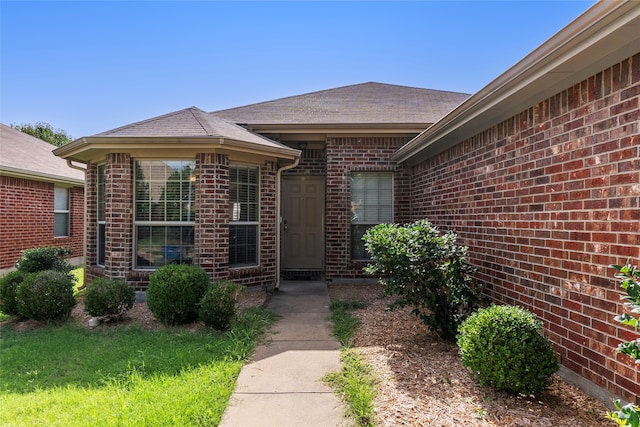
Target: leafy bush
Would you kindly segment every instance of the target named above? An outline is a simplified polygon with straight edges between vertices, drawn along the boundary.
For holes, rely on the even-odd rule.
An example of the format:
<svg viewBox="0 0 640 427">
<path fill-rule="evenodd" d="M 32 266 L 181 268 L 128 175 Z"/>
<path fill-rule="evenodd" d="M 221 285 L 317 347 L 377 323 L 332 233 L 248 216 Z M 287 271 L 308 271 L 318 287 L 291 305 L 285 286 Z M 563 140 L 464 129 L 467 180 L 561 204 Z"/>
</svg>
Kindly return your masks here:
<svg viewBox="0 0 640 427">
<path fill-rule="evenodd" d="M 147 291 L 147 305 L 156 318 L 163 323 L 169 325 L 175 325 L 189 322 L 196 319 L 198 315 L 198 305 L 209 285 L 209 278 L 204 270 L 194 265 L 180 264 L 169 264 L 160 268 L 150 276 L 149 285 Z"/>
<path fill-rule="evenodd" d="M 620 426 L 640 427 L 640 407 L 636 406 L 631 403 L 627 404 L 623 406 L 620 401 L 621 400 L 616 400 L 614 403 L 617 410 L 607 414 L 607 418 L 611 420 L 616 422 Z"/>
<path fill-rule="evenodd" d="M 473 282 L 470 275 L 476 270 L 466 262 L 466 247 L 456 245 L 456 235 L 452 232 L 440 234 L 437 229 L 425 220 L 405 225 L 383 224 L 370 228 L 364 235 L 365 247 L 371 256 L 373 264 L 365 268 L 365 271 L 380 278 L 386 295 L 394 295 L 399 298 L 389 306 L 393 308 L 413 306 L 412 313 L 418 317 L 433 330 L 450 340 L 455 337 L 459 324 L 484 301 L 481 291 L 481 286 Z"/>
<path fill-rule="evenodd" d="M 25 250 L 15 266 L 17 270 L 26 273 L 34 273 L 47 270 L 54 270 L 64 273 L 68 273 L 74 268 L 63 258 L 71 253 L 70 249 L 64 248 L 52 247 L 38 247 Z"/>
<path fill-rule="evenodd" d="M 16 295 L 17 289 L 24 279 L 26 275 L 25 273 L 18 271 L 13 271 L 0 278 L 0 311 L 5 314 L 14 316 L 19 315 Z"/>
<path fill-rule="evenodd" d="M 481 385 L 490 385 L 496 389 L 515 393 L 534 394 L 546 388 L 550 383 L 550 376 L 560 368 L 549 340 L 538 332 L 543 324 L 531 313 L 519 307 L 492 305 L 469 316 L 461 325 L 457 341 L 462 359 L 462 364 L 470 369 Z"/>
<path fill-rule="evenodd" d="M 205 293 L 200 302 L 199 317 L 205 324 L 218 330 L 224 330 L 228 328 L 237 313 L 237 301 L 239 292 L 244 288 L 242 286 L 229 281 L 215 281 Z"/>
<path fill-rule="evenodd" d="M 640 308 L 640 270 L 629 264 L 623 266 L 617 265 L 609 266 L 617 270 L 614 277 L 620 280 L 620 286 L 627 293 L 621 297 L 628 312 L 615 316 L 614 320 L 622 324 L 636 328 L 640 327 Z M 621 402 L 618 399 L 615 404 L 617 410 L 609 413 L 608 418 L 616 422 L 621 426 L 629 426 L 636 427 L 640 426 L 640 407 L 630 404 L 622 406 Z M 618 345 L 616 352 L 624 354 L 634 359 L 636 364 L 640 364 L 640 337 L 632 341 L 628 342 L 623 342 Z"/>
<path fill-rule="evenodd" d="M 73 279 L 67 274 L 53 270 L 47 270 L 28 275 L 18 287 L 16 293 L 19 314 L 25 317 L 36 320 L 46 322 L 66 320 L 69 316 L 76 302 L 73 293 Z"/>
<path fill-rule="evenodd" d="M 121 279 L 100 278 L 95 279 L 88 284 L 86 288 L 85 299 L 85 311 L 92 316 L 97 317 L 101 316 L 114 317 L 120 317 L 133 306 L 135 298 L 135 292 L 133 288 L 129 287 L 126 281 Z"/>
</svg>

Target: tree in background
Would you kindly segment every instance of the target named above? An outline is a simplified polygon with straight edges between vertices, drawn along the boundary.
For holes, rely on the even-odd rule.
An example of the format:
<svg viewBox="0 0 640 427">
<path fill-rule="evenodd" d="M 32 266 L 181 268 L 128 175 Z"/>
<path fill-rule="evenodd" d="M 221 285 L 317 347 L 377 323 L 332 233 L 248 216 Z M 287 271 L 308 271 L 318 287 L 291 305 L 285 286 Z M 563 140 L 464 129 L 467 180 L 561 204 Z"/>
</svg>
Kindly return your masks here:
<svg viewBox="0 0 640 427">
<path fill-rule="evenodd" d="M 38 122 L 34 124 L 11 124 L 11 127 L 29 135 L 33 136 L 58 147 L 65 145 L 73 140 L 72 136 L 68 135 L 63 129 L 54 129 L 49 123 L 43 122 Z"/>
</svg>

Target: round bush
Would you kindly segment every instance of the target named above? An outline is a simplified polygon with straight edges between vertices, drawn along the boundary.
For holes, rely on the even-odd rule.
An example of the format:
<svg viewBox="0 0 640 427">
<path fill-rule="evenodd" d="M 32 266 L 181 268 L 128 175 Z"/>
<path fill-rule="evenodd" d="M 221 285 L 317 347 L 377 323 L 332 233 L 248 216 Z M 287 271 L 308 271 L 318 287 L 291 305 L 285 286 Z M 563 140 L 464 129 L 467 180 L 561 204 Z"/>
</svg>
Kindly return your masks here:
<svg viewBox="0 0 640 427">
<path fill-rule="evenodd" d="M 237 301 L 239 292 L 242 290 L 242 286 L 229 281 L 215 281 L 209 288 L 204 295 L 200 302 L 199 317 L 205 324 L 218 330 L 224 330 L 228 328 L 232 320 L 236 317 L 237 311 Z"/>
<path fill-rule="evenodd" d="M 462 364 L 470 369 L 480 384 L 492 386 L 496 389 L 513 393 L 534 394 L 548 387 L 550 383 L 550 376 L 560 368 L 549 340 L 539 333 L 542 323 L 529 311 L 513 306 L 493 306 L 479 310 L 464 321 L 460 327 L 457 341 L 462 360 Z"/>
<path fill-rule="evenodd" d="M 18 271 L 13 271 L 0 278 L 0 312 L 5 314 L 14 316 L 19 315 L 16 294 L 17 289 L 24 279 L 26 275 L 25 273 Z"/>
<path fill-rule="evenodd" d="M 27 275 L 22 283 L 17 288 L 16 296 L 19 314 L 25 317 L 36 320 L 46 322 L 66 320 L 69 316 L 76 302 L 73 293 L 73 278 L 67 274 L 53 270 L 46 270 L 41 272 Z"/>
<path fill-rule="evenodd" d="M 157 319 L 167 325 L 175 325 L 189 322 L 196 319 L 198 315 L 198 305 L 209 284 L 209 278 L 204 270 L 194 265 L 180 264 L 170 264 L 160 268 L 150 276 L 149 285 L 147 291 L 147 305 Z"/>
<path fill-rule="evenodd" d="M 26 273 L 34 273 L 47 270 L 54 270 L 65 273 L 70 272 L 73 268 L 70 263 L 63 258 L 72 253 L 68 248 L 50 247 L 38 247 L 25 250 L 15 266 L 17 270 Z"/>
<path fill-rule="evenodd" d="M 133 288 L 129 287 L 126 281 L 121 279 L 100 278 L 95 279 L 88 284 L 86 288 L 85 299 L 85 311 L 92 316 L 97 317 L 101 316 L 114 317 L 120 317 L 133 306 L 135 298 L 135 292 Z"/>
</svg>

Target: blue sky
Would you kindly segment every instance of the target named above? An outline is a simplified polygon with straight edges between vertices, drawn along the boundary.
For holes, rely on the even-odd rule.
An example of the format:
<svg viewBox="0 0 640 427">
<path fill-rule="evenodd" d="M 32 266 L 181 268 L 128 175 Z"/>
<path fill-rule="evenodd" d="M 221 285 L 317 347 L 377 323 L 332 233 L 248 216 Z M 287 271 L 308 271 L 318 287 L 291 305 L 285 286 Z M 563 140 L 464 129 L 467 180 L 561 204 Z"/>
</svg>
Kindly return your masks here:
<svg viewBox="0 0 640 427">
<path fill-rule="evenodd" d="M 369 81 L 426 88 L 472 93 L 486 85 L 593 5 L 594 1 L 513 1 L 305 2 L 229 2 L 207 1 L 185 2 L 152 1 L 70 2 L 0 2 L 0 122 L 5 124 L 47 122 L 77 138 L 191 106 L 212 111 Z"/>
</svg>

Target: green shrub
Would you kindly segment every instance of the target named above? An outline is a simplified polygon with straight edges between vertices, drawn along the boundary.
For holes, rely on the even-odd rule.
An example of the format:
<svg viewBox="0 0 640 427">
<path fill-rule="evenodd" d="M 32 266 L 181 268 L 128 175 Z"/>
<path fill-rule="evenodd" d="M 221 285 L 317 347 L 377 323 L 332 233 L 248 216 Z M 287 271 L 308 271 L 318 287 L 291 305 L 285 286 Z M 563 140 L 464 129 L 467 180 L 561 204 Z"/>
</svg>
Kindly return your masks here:
<svg viewBox="0 0 640 427">
<path fill-rule="evenodd" d="M 70 250 L 66 248 L 50 247 L 39 247 L 25 250 L 15 266 L 17 270 L 26 273 L 34 273 L 47 270 L 53 270 L 68 274 L 74 268 L 63 257 L 72 254 Z"/>
<path fill-rule="evenodd" d="M 409 306 L 413 307 L 412 313 L 421 319 L 431 329 L 448 339 L 454 339 L 460 323 L 484 301 L 480 285 L 474 283 L 470 275 L 476 270 L 466 262 L 466 247 L 457 245 L 455 233 L 440 234 L 436 228 L 426 220 L 405 225 L 383 224 L 370 228 L 364 235 L 365 246 L 371 257 L 373 264 L 365 268 L 366 272 L 379 277 L 386 295 L 395 295 L 398 299 L 389 308 Z"/>
<path fill-rule="evenodd" d="M 620 426 L 639 427 L 640 425 L 640 407 L 637 406 L 631 403 L 629 403 L 623 406 L 620 400 L 616 400 L 614 404 L 617 410 L 608 413 L 607 418 L 615 422 Z"/>
<path fill-rule="evenodd" d="M 17 288 L 16 296 L 19 314 L 25 317 L 36 320 L 46 322 L 67 320 L 76 302 L 73 293 L 73 279 L 67 274 L 53 270 L 46 270 L 33 274 L 27 275 L 21 284 Z"/>
<path fill-rule="evenodd" d="M 548 387 L 550 383 L 550 376 L 560 368 L 549 340 L 538 332 L 543 324 L 531 313 L 519 307 L 492 305 L 469 316 L 461 325 L 457 341 L 462 359 L 462 364 L 470 369 L 480 384 L 492 386 L 496 389 L 515 393 L 534 394 Z"/>
<path fill-rule="evenodd" d="M 175 325 L 189 322 L 196 319 L 198 315 L 198 306 L 210 282 L 206 272 L 197 266 L 184 264 L 170 264 L 160 268 L 150 276 L 149 285 L 147 291 L 147 305 L 157 319 L 167 325 Z"/>
<path fill-rule="evenodd" d="M 120 317 L 133 306 L 135 298 L 135 292 L 133 288 L 129 287 L 126 281 L 121 279 L 113 279 L 100 277 L 93 280 L 87 285 L 85 295 L 85 311 L 92 316 L 97 317 L 101 316 L 114 317 Z"/>
<path fill-rule="evenodd" d="M 24 279 L 26 275 L 25 273 L 18 271 L 13 271 L 0 278 L 0 312 L 5 314 L 14 316 L 19 315 L 16 294 L 17 289 Z"/>
<path fill-rule="evenodd" d="M 227 329 L 237 314 L 237 306 L 238 294 L 243 288 L 242 286 L 229 281 L 215 281 L 207 290 L 200 302 L 199 317 L 205 324 L 218 330 L 223 330 Z"/>
<path fill-rule="evenodd" d="M 627 311 L 614 317 L 614 320 L 621 324 L 635 328 L 636 332 L 640 324 L 640 293 L 640 270 L 630 264 L 623 265 L 625 266 L 614 265 L 609 266 L 617 270 L 614 277 L 620 280 L 620 287 L 625 291 L 626 295 L 619 297 L 624 301 L 624 305 Z M 615 404 L 617 410 L 609 413 L 608 418 L 614 421 L 621 426 L 627 426 L 636 427 L 640 426 L 640 407 L 633 404 L 628 404 L 623 406 L 618 399 Z M 640 364 L 640 336 L 634 340 L 620 343 L 615 351 L 621 353 L 634 359 L 636 364 Z"/>
</svg>

